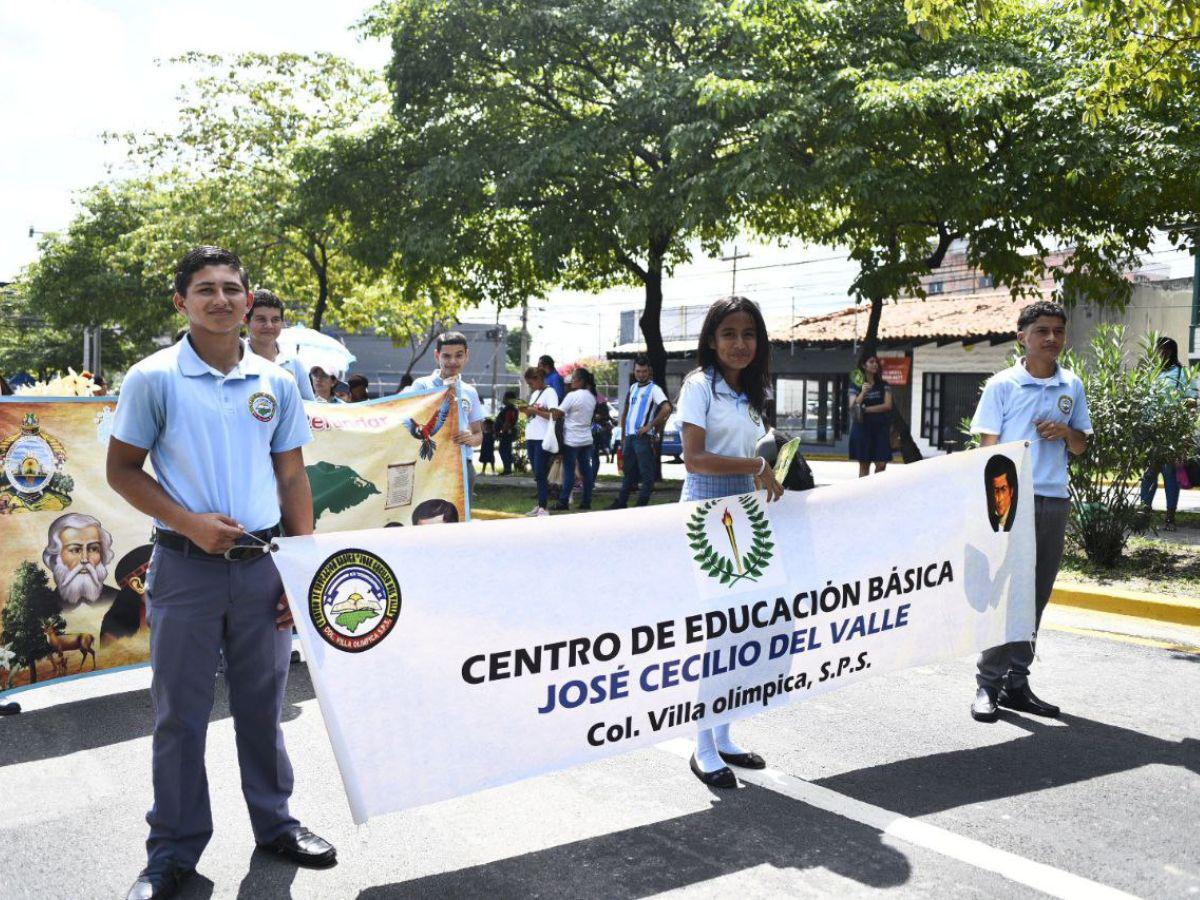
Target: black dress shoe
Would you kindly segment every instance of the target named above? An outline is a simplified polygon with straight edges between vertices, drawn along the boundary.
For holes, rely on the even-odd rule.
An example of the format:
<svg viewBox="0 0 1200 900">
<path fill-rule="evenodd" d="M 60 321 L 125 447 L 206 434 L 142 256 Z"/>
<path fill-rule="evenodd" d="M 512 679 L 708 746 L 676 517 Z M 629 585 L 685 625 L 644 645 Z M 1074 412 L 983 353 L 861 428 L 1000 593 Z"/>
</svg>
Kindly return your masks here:
<svg viewBox="0 0 1200 900">
<path fill-rule="evenodd" d="M 20 704 L 13 702 L 7 703 L 0 703 L 0 716 L 14 715 L 21 712 Z"/>
<path fill-rule="evenodd" d="M 1034 695 L 1027 683 L 1017 688 L 1005 687 L 1001 689 L 998 699 L 999 705 L 1015 710 L 1047 717 L 1058 717 L 1060 713 L 1059 707 L 1041 700 Z"/>
<path fill-rule="evenodd" d="M 336 850 L 334 846 L 305 828 L 298 826 L 268 843 L 258 845 L 265 850 L 279 854 L 302 866 L 314 868 L 330 867 L 336 863 Z"/>
<path fill-rule="evenodd" d="M 971 707 L 971 717 L 977 721 L 986 722 L 994 722 L 998 719 L 997 696 L 996 688 L 984 687 L 979 687 Z"/>
<path fill-rule="evenodd" d="M 627 504 L 618 500 L 610 504 L 606 509 L 612 510 L 616 510 L 623 509 L 627 508 Z"/>
<path fill-rule="evenodd" d="M 182 883 L 194 873 L 194 869 L 187 869 L 174 866 L 170 866 L 164 869 L 146 869 L 141 872 L 127 894 L 126 900 L 161 900 L 175 895 Z"/>
<path fill-rule="evenodd" d="M 692 772 L 701 782 L 710 787 L 725 789 L 737 788 L 737 779 L 733 772 L 726 766 L 713 772 L 705 772 L 699 766 L 694 755 L 690 758 L 690 767 Z"/>
<path fill-rule="evenodd" d="M 766 768 L 765 760 L 757 754 L 752 752 L 742 753 L 727 753 L 719 751 L 719 755 L 723 761 L 730 765 L 742 768 L 760 770 Z"/>
<path fill-rule="evenodd" d="M 570 509 L 569 504 L 560 502 L 556 502 L 551 509 L 557 511 L 566 511 Z"/>
</svg>

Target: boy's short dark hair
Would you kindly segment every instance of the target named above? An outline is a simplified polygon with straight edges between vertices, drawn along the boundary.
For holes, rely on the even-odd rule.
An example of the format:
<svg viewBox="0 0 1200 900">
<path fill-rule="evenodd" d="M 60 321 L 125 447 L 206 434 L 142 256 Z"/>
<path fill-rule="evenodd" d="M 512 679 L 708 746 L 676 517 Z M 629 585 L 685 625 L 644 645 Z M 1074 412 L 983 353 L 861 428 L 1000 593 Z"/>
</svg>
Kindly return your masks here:
<svg viewBox="0 0 1200 900">
<path fill-rule="evenodd" d="M 460 345 L 468 349 L 468 342 L 466 337 L 463 333 L 456 331 L 447 331 L 439 335 L 436 342 L 436 350 L 439 351 L 448 345 Z"/>
<path fill-rule="evenodd" d="M 247 321 L 252 316 L 254 311 L 258 308 L 278 309 L 282 317 L 285 311 L 284 305 L 279 297 L 269 290 L 264 288 L 258 288 L 253 291 L 252 298 L 252 302 L 247 312 Z"/>
<path fill-rule="evenodd" d="M 639 353 L 633 357 L 633 366 L 638 366 L 651 367 L 651 364 L 648 355 L 644 353 Z"/>
<path fill-rule="evenodd" d="M 515 400 L 517 396 L 517 392 L 513 390 L 505 390 L 503 397 L 503 401 Z"/>
<path fill-rule="evenodd" d="M 1023 331 L 1037 319 L 1044 316 L 1060 318 L 1064 325 L 1067 323 L 1066 311 L 1062 305 L 1054 302 L 1042 300 L 1034 302 L 1022 308 L 1018 316 L 1017 327 L 1018 331 Z"/>
<path fill-rule="evenodd" d="M 190 250 L 178 263 L 175 271 L 174 284 L 175 292 L 181 296 L 185 295 L 194 274 L 204 267 L 223 265 L 232 267 L 237 271 L 244 289 L 249 291 L 249 280 L 248 275 L 238 256 L 232 252 L 218 247 L 205 245 Z"/>
<path fill-rule="evenodd" d="M 365 375 L 359 374 L 353 374 L 347 379 L 347 383 L 350 388 L 361 386 L 365 389 L 369 384 L 369 380 Z"/>
<path fill-rule="evenodd" d="M 538 362 L 538 366 L 544 365 L 554 369 L 555 365 L 554 359 L 550 355 L 546 354 L 539 357 Z"/>
</svg>

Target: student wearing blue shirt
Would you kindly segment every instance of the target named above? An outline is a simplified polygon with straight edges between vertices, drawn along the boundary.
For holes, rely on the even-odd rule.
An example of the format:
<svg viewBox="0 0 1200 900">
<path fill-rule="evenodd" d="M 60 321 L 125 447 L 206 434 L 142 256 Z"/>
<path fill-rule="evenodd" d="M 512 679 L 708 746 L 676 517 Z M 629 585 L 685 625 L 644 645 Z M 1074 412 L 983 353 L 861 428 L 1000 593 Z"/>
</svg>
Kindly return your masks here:
<svg viewBox="0 0 1200 900">
<path fill-rule="evenodd" d="M 745 298 L 733 296 L 719 300 L 708 311 L 698 340 L 698 368 L 685 379 L 679 397 L 679 414 L 682 425 L 683 457 L 687 473 L 681 496 L 682 501 L 710 499 L 754 492 L 756 477 L 766 492 L 768 502 L 776 500 L 784 493 L 766 459 L 757 455 L 757 444 L 766 433 L 763 417 L 770 381 L 768 366 L 770 346 L 765 323 L 757 305 Z M 728 723 L 701 731 L 689 767 L 705 785 L 721 788 L 735 788 L 738 782 L 729 765 L 755 769 L 765 768 L 765 760 L 733 742 Z"/>
<path fill-rule="evenodd" d="M 252 352 L 239 336 L 248 305 L 248 279 L 236 255 L 213 246 L 189 251 L 176 269 L 174 305 L 189 321 L 189 332 L 178 342 L 131 367 L 121 391 L 107 457 L 108 484 L 132 506 L 155 520 L 155 544 L 146 586 L 154 711 L 152 762 L 154 804 L 149 813 L 148 862 L 127 895 L 132 900 L 171 896 L 193 872 L 213 830 L 204 762 L 206 730 L 213 702 L 218 661 L 223 654 L 243 788 L 257 845 L 306 866 L 323 867 L 336 863 L 335 847 L 302 827 L 287 810 L 294 779 L 280 724 L 290 657 L 292 622 L 278 572 L 266 549 L 274 536 L 313 533 L 312 499 L 301 448 L 312 438 L 296 382 L 288 372 Z M 149 454 L 154 476 L 142 468 Z"/>
<path fill-rule="evenodd" d="M 1025 353 L 1017 364 L 992 376 L 987 382 L 971 425 L 971 432 L 980 434 L 982 447 L 1023 439 L 1031 443 L 1036 551 L 1035 597 L 1037 625 L 1050 597 L 1062 558 L 1069 507 L 1068 480 L 1068 453 L 1077 456 L 1085 452 L 1092 427 L 1081 379 L 1057 364 L 1066 340 L 1066 313 L 1061 305 L 1040 300 L 1021 309 L 1018 319 L 1018 340 Z M 977 692 L 970 711 L 975 720 L 989 722 L 998 718 L 998 706 L 1050 717 L 1059 715 L 1059 707 L 1039 699 L 1029 688 L 1028 679 L 1034 656 L 1034 639 L 1009 643 L 983 651 L 978 661 Z"/>
<path fill-rule="evenodd" d="M 553 389 L 557 398 L 561 401 L 566 396 L 567 392 L 565 381 L 557 371 L 553 358 L 548 355 L 541 355 L 538 361 L 538 366 L 543 372 L 546 387 Z"/>
<path fill-rule="evenodd" d="M 247 327 L 250 349 L 256 354 L 282 367 L 292 375 L 298 386 L 302 399 L 313 402 L 316 398 L 308 371 L 299 357 L 283 355 L 278 344 L 278 339 L 285 324 L 284 303 L 271 291 L 260 288 L 253 292 L 251 305 L 247 315 Z"/>
<path fill-rule="evenodd" d="M 482 443 L 482 421 L 484 417 L 482 405 L 476 389 L 462 378 L 462 372 L 469 360 L 469 350 L 466 336 L 460 332 L 448 331 L 439 335 L 436 341 L 435 356 L 439 368 L 429 375 L 417 379 L 407 388 L 402 391 L 402 395 L 443 388 L 450 384 L 457 383 L 457 393 L 460 410 L 459 428 L 453 439 L 456 444 L 466 447 L 468 494 L 472 491 L 475 479 L 474 467 L 471 461 L 474 448 L 480 447 Z"/>
</svg>

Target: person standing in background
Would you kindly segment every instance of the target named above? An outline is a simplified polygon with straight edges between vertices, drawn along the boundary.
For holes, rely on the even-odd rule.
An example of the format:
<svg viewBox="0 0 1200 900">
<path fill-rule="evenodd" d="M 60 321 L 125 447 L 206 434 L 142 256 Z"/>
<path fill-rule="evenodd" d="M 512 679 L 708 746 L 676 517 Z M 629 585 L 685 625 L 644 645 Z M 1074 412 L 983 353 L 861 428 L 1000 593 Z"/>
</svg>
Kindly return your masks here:
<svg viewBox="0 0 1200 900">
<path fill-rule="evenodd" d="M 549 429 L 553 427 L 553 410 L 558 408 L 559 400 L 553 389 L 546 385 L 544 372 L 541 367 L 529 367 L 524 374 L 524 379 L 530 391 L 529 403 L 520 411 L 527 416 L 526 431 L 526 449 L 537 487 L 537 504 L 527 515 L 532 517 L 549 515 L 548 506 L 549 489 L 548 474 L 552 455 L 544 450 L 542 443 Z"/>
<path fill-rule="evenodd" d="M 637 505 L 644 506 L 649 503 L 656 479 L 658 464 L 654 437 L 662 428 L 672 410 L 672 406 L 661 387 L 654 383 L 649 358 L 643 353 L 634 358 L 633 374 L 635 381 L 627 393 L 620 418 L 621 447 L 624 469 L 622 485 L 616 500 L 609 509 L 621 509 L 626 507 L 634 486 L 641 480 Z"/>
<path fill-rule="evenodd" d="M 1194 401 L 1197 395 L 1196 388 L 1187 382 L 1186 371 L 1179 361 L 1177 342 L 1167 337 L 1160 337 L 1155 347 L 1162 363 L 1162 370 L 1156 381 L 1155 387 L 1158 399 L 1169 402 L 1181 395 Z M 1180 491 L 1180 486 L 1176 471 L 1180 461 L 1170 460 L 1145 472 L 1140 485 L 1141 502 L 1148 512 L 1152 509 L 1160 473 L 1163 479 L 1166 499 L 1165 528 L 1172 531 L 1175 527 L 1175 520 Z"/>
<path fill-rule="evenodd" d="M 514 390 L 506 390 L 503 396 L 503 404 L 497 414 L 495 431 L 498 444 L 499 453 L 503 466 L 502 475 L 509 475 L 512 470 L 514 441 L 518 433 L 519 413 L 515 402 L 517 395 Z"/>
<path fill-rule="evenodd" d="M 555 509 L 561 511 L 569 510 L 569 500 L 578 470 L 582 485 L 582 496 L 578 509 L 590 509 L 595 477 L 595 471 L 592 465 L 593 449 L 592 420 L 596 405 L 595 381 L 590 372 L 582 367 L 577 367 L 571 375 L 571 390 L 560 404 L 558 409 L 551 412 L 555 420 L 562 419 L 564 423 L 564 445 L 561 449 L 564 457 L 562 488 Z"/>
<path fill-rule="evenodd" d="M 561 401 L 567 393 L 565 382 L 561 375 L 557 372 L 553 358 L 548 355 L 541 355 L 538 361 L 538 366 L 543 373 L 546 386 L 554 390 L 556 397 Z"/>
<path fill-rule="evenodd" d="M 275 363 L 290 373 L 296 382 L 303 400 L 312 401 L 316 399 L 314 388 L 302 362 L 296 357 L 283 354 L 280 349 L 278 339 L 285 324 L 285 308 L 283 302 L 270 290 L 259 288 L 252 293 L 252 304 L 246 319 L 250 348 L 255 354 Z"/>
<path fill-rule="evenodd" d="M 849 457 L 859 463 L 859 478 L 868 476 L 874 462 L 876 474 L 883 472 L 893 457 L 890 432 L 893 403 L 891 390 L 883 379 L 881 361 L 873 353 L 861 362 L 859 368 L 862 375 L 862 384 L 860 388 L 850 387 L 851 397 L 850 404 L 853 421 L 849 439 Z"/>
</svg>

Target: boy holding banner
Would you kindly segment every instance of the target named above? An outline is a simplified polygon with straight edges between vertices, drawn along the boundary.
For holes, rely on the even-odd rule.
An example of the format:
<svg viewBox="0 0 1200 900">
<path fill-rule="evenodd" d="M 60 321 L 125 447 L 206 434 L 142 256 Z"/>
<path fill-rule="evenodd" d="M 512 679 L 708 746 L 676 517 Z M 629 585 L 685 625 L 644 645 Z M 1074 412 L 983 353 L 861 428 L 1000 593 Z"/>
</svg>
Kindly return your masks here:
<svg viewBox="0 0 1200 900">
<path fill-rule="evenodd" d="M 1030 640 L 1009 643 L 983 651 L 978 661 L 977 692 L 970 711 L 973 719 L 990 723 L 998 718 L 998 706 L 1055 718 L 1060 708 L 1033 695 L 1028 683 L 1037 625 L 1050 597 L 1062 558 L 1068 512 L 1068 454 L 1079 455 L 1085 452 L 1092 426 L 1081 380 L 1056 362 L 1065 345 L 1066 315 L 1062 305 L 1041 300 L 1022 308 L 1018 318 L 1018 340 L 1025 354 L 1017 364 L 992 376 L 987 382 L 971 425 L 971 432 L 980 434 L 982 447 L 1013 441 L 1030 441 L 1034 484 L 1036 559 L 1035 590 L 1036 609 L 1035 632 Z M 988 488 L 1011 490 L 1012 485 L 996 484 Z"/>
<path fill-rule="evenodd" d="M 218 658 L 223 652 L 243 788 L 257 844 L 304 866 L 324 867 L 336 863 L 335 848 L 300 825 L 287 810 L 294 779 L 280 724 L 291 649 L 291 619 L 278 572 L 268 552 L 274 536 L 313 533 L 312 497 L 300 447 L 312 439 L 296 382 L 289 372 L 253 353 L 238 337 L 247 310 L 248 278 L 235 254 L 211 246 L 189 251 L 176 268 L 174 306 L 189 320 L 189 332 L 177 343 L 139 362 L 128 373 L 120 396 L 106 462 L 109 485 L 135 508 L 155 519 L 156 537 L 146 589 L 152 667 L 154 804 L 149 813 L 148 862 L 127 895 L 130 900 L 170 897 L 194 871 L 213 829 L 204 764 L 206 731 L 213 701 Z M 142 468 L 149 454 L 156 478 Z"/>
<path fill-rule="evenodd" d="M 455 443 L 465 448 L 464 455 L 466 461 L 467 483 L 465 487 L 468 494 L 472 492 L 475 480 L 475 473 L 472 459 L 473 449 L 482 445 L 482 422 L 484 417 L 482 405 L 477 390 L 462 378 L 462 372 L 470 358 L 467 337 L 461 332 L 449 331 L 441 334 L 436 338 L 435 357 L 439 368 L 429 375 L 418 378 L 411 385 L 400 392 L 402 396 L 418 392 L 442 388 L 454 383 L 460 411 L 459 427 L 453 438 Z"/>
</svg>

